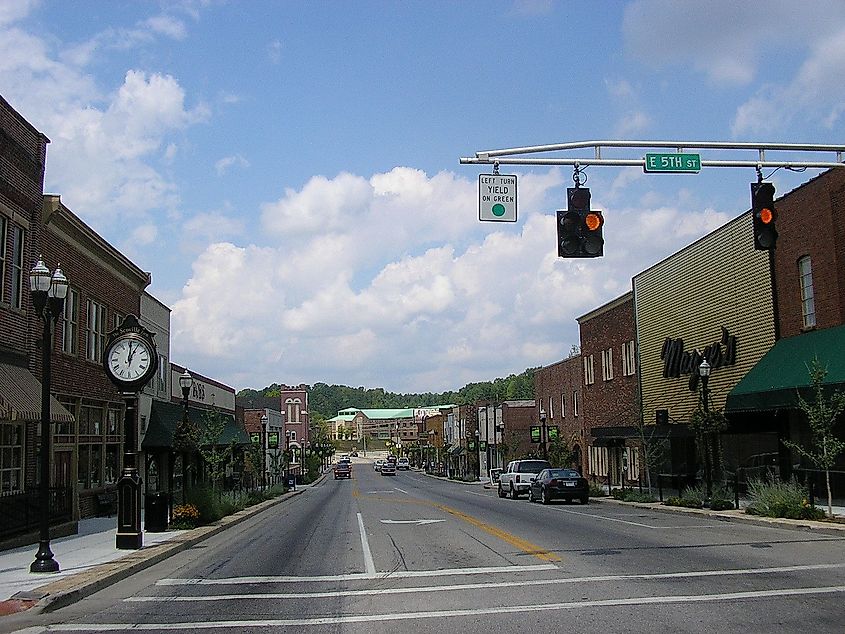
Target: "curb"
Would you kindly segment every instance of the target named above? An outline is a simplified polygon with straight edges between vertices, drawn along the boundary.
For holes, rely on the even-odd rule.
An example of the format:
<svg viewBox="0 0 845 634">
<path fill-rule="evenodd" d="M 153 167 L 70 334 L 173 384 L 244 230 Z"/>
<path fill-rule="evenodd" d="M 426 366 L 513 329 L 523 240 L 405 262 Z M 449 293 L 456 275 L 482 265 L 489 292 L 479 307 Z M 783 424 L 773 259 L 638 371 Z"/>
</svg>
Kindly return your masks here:
<svg viewBox="0 0 845 634">
<path fill-rule="evenodd" d="M 11 599 L 30 605 L 29 614 L 48 613 L 67 606 L 93 594 L 110 585 L 152 566 L 264 511 L 304 492 L 308 487 L 303 487 L 229 515 L 211 524 L 186 531 L 165 542 L 132 552 L 116 560 L 98 565 L 86 571 L 51 582 L 29 591 L 15 594 Z M 325 477 L 324 473 L 309 486 L 319 483 Z"/>
<path fill-rule="evenodd" d="M 745 514 L 742 510 L 717 511 L 669 506 L 659 503 L 649 503 L 627 502 L 607 497 L 591 497 L 590 502 L 608 503 L 667 513 L 710 516 L 720 520 L 735 521 L 753 524 L 767 524 L 782 528 L 797 530 L 809 530 L 839 534 L 845 531 L 845 524 L 841 524 L 807 520 L 796 520 L 785 518 L 772 518 Z"/>
</svg>

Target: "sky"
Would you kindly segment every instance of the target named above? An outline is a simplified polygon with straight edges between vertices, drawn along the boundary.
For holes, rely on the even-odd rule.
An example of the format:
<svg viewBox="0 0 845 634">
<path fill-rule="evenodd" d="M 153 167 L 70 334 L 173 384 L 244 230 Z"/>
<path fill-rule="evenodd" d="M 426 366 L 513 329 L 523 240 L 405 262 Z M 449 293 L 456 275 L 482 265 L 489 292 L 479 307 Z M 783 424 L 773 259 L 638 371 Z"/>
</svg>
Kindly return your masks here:
<svg viewBox="0 0 845 634">
<path fill-rule="evenodd" d="M 518 177 L 518 220 L 514 223 L 479 223 L 477 181 L 491 166 L 461 165 L 458 160 L 484 150 L 595 140 L 743 141 L 842 144 L 845 115 L 845 3 L 840 0 L 695 1 L 655 0 L 576 2 L 545 0 L 387 1 L 139 0 L 0 0 L 0 94 L 49 139 L 44 191 L 61 195 L 64 204 L 153 277 L 148 291 L 171 308 L 171 361 L 236 388 L 321 382 L 405 392 L 448 391 L 562 360 L 579 341 L 577 318 L 630 290 L 632 277 L 749 209 L 753 168 L 706 168 L 698 174 L 644 174 L 642 168 L 591 166 L 584 171 L 594 206 L 604 213 L 604 258 L 578 260 L 557 257 L 554 210 L 565 208 L 572 167 L 502 166 L 501 171 Z M 819 173 L 765 170 L 780 196 Z M 647 150 L 604 151 L 607 158 L 641 158 Z M 830 160 L 830 156 L 767 154 L 767 159 Z M 702 158 L 756 159 L 756 154 L 702 153 Z"/>
</svg>

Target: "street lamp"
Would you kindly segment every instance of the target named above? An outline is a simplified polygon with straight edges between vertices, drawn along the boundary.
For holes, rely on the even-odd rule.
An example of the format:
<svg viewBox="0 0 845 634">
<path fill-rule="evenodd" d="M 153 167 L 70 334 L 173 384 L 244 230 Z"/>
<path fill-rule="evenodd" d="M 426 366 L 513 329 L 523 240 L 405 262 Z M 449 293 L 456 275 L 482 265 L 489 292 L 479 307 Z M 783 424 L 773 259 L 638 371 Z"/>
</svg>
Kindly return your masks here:
<svg viewBox="0 0 845 634">
<path fill-rule="evenodd" d="M 714 439 L 712 432 L 709 427 L 705 427 L 705 432 L 703 452 L 704 456 L 707 494 L 709 500 L 712 495 L 712 482 L 713 468 L 712 461 L 716 454 L 711 454 Z M 701 380 L 702 388 L 702 400 L 704 415 L 707 422 L 709 407 L 709 392 L 708 385 L 711 368 L 705 357 L 700 365 L 698 369 Z"/>
<path fill-rule="evenodd" d="M 480 432 L 477 428 L 474 432 L 475 440 L 477 455 L 477 478 L 480 482 L 480 472 L 481 474 L 480 465 L 480 457 L 481 453 L 480 446 Z"/>
<path fill-rule="evenodd" d="M 189 459 L 189 454 L 188 447 L 193 439 L 190 438 L 189 429 L 190 425 L 189 412 L 189 394 L 194 381 L 191 374 L 185 369 L 178 379 L 183 398 L 183 419 L 182 423 L 183 427 L 184 442 L 182 446 L 183 450 L 182 465 L 182 492 L 183 502 L 186 502 L 186 492 L 188 488 L 187 475 L 189 472 L 187 463 Z"/>
<path fill-rule="evenodd" d="M 543 407 L 540 410 L 541 433 L 541 437 L 543 456 L 543 460 L 548 460 L 547 439 L 547 417 L 546 412 Z"/>
<path fill-rule="evenodd" d="M 285 480 L 285 486 L 289 486 L 290 476 L 290 465 L 292 458 L 290 447 L 291 435 L 291 430 L 285 430 L 286 444 L 286 457 Z"/>
<path fill-rule="evenodd" d="M 267 445 L 266 441 L 267 435 L 267 426 L 268 418 L 265 412 L 260 418 L 261 430 L 261 454 L 262 482 L 262 490 L 266 489 L 266 471 L 267 473 L 266 465 Z"/>
<path fill-rule="evenodd" d="M 59 563 L 54 559 L 49 543 L 50 494 L 49 489 L 51 453 L 50 400 L 52 339 L 56 320 L 63 312 L 65 299 L 68 291 L 68 281 L 59 267 L 51 274 L 40 255 L 38 261 L 30 273 L 31 295 L 36 314 L 40 317 L 43 323 L 42 340 L 41 440 L 40 483 L 39 487 L 40 519 L 39 548 L 29 571 L 35 573 L 51 573 L 59 571 Z"/>
</svg>

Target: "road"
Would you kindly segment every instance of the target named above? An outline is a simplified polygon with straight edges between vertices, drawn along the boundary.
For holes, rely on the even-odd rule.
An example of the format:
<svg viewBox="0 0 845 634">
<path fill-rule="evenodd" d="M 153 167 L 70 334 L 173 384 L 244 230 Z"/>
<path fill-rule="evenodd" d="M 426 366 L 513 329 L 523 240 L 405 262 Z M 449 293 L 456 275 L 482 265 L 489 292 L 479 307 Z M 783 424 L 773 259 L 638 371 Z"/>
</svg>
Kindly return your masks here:
<svg viewBox="0 0 845 634">
<path fill-rule="evenodd" d="M 360 462 L 354 466 L 352 481 L 327 479 L 300 495 L 163 562 L 55 613 L 36 616 L 34 623 L 46 631 L 215 631 L 398 632 L 635 632 L 841 632 L 845 627 L 845 537 L 642 509 L 610 503 L 540 505 L 504 499 L 478 485 L 441 481 L 413 471 L 385 477 Z"/>
</svg>

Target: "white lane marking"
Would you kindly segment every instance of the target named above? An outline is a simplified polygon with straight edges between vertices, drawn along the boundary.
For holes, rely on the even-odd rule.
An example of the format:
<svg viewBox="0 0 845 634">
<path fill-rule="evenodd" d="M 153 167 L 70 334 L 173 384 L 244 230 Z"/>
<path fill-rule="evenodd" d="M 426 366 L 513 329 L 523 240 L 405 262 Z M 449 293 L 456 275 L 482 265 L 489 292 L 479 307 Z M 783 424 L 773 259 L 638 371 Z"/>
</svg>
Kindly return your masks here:
<svg viewBox="0 0 845 634">
<path fill-rule="evenodd" d="M 389 490 L 382 490 L 368 491 L 367 494 L 390 494 L 395 493 L 393 489 Z"/>
<path fill-rule="evenodd" d="M 353 573 L 342 575 L 308 576 L 264 576 L 242 577 L 210 579 L 202 578 L 167 578 L 157 581 L 156 585 L 170 586 L 187 585 L 233 585 L 243 583 L 253 584 L 266 583 L 328 582 L 381 579 L 454 576 L 554 570 L 558 568 L 555 564 L 549 564 L 503 566 L 405 571 L 389 571 L 375 574 Z"/>
<path fill-rule="evenodd" d="M 374 575 L 375 573 L 375 568 L 364 525 L 361 513 L 357 513 L 357 517 L 360 533 L 364 559 L 365 569 L 367 574 Z"/>
<path fill-rule="evenodd" d="M 381 519 L 380 522 L 387 524 L 407 524 L 424 525 L 442 522 L 447 521 L 444 519 L 428 519 L 406 520 L 401 520 Z"/>
<path fill-rule="evenodd" d="M 395 490 L 405 494 L 407 495 L 411 495 L 408 492 L 400 488 L 396 487 Z"/>
<path fill-rule="evenodd" d="M 513 584 L 506 582 L 491 582 L 397 588 L 386 588 L 296 593 L 257 593 L 202 596 L 178 596 L 168 597 L 154 596 L 125 598 L 124 602 L 179 602 L 264 599 L 268 600 L 291 599 L 305 599 L 377 595 L 388 594 L 424 593 L 475 590 L 542 585 L 543 586 L 608 582 L 616 582 L 630 580 L 654 580 L 771 574 L 789 572 L 799 572 L 828 569 L 843 568 L 845 564 L 820 564 L 750 569 L 713 570 L 672 573 L 618 575 L 548 579 L 522 580 Z"/>
<path fill-rule="evenodd" d="M 46 626 L 46 631 L 115 631 L 127 629 L 149 631 L 170 631 L 259 627 L 277 627 L 396 621 L 405 621 L 426 618 L 445 618 L 499 614 L 511 614 L 544 611 L 555 611 L 602 607 L 630 606 L 727 601 L 845 593 L 845 586 L 827 586 L 825 587 L 796 588 L 696 595 L 676 595 L 639 597 L 599 600 L 467 609 L 340 616 L 333 616 L 293 619 L 242 620 L 153 624 L 115 623 L 111 624 L 89 623 L 58 624 Z"/>
<path fill-rule="evenodd" d="M 475 491 L 471 491 L 467 490 L 465 492 L 473 495 L 485 497 L 489 497 L 489 494 L 483 493 L 479 493 Z"/>
</svg>

